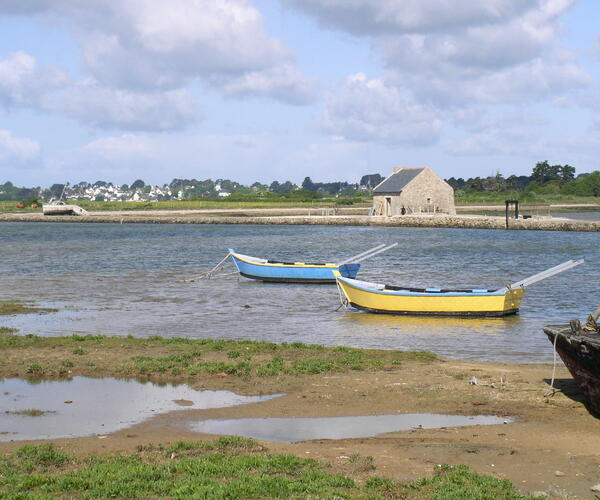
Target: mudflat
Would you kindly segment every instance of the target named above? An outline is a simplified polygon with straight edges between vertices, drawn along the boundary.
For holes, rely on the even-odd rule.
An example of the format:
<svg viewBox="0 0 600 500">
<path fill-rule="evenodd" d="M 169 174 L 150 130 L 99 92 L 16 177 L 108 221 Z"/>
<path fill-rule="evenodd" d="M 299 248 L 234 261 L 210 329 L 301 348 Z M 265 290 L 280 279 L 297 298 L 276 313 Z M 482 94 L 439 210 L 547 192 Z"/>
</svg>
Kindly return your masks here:
<svg viewBox="0 0 600 500">
<path fill-rule="evenodd" d="M 549 387 L 553 365 L 523 365 L 467 362 L 440 358 L 425 352 L 385 351 L 243 341 L 119 338 L 92 336 L 48 338 L 17 335 L 8 331 L 0 334 L 0 376 L 56 379 L 77 376 L 135 378 L 143 380 L 186 383 L 197 390 L 229 390 L 242 395 L 285 394 L 266 402 L 219 409 L 201 410 L 190 407 L 161 415 L 109 435 L 50 440 L 59 448 L 81 456 L 118 452 L 131 453 L 152 443 L 166 445 L 181 441 L 211 440 L 215 437 L 190 431 L 185 422 L 208 418 L 322 417 L 427 413 L 462 415 L 495 415 L 516 420 L 512 423 L 454 428 L 414 429 L 362 438 L 332 440 L 320 439 L 293 443 L 261 442 L 266 451 L 329 461 L 334 471 L 361 481 L 375 474 L 404 482 L 431 475 L 438 464 L 466 464 L 475 471 L 510 480 L 522 493 L 545 491 L 555 498 L 594 498 L 591 487 L 600 483 L 600 420 L 587 413 L 579 390 L 562 364 L 556 370 L 553 392 Z M 24 442 L 0 442 L 0 454 L 23 446 Z"/>
</svg>

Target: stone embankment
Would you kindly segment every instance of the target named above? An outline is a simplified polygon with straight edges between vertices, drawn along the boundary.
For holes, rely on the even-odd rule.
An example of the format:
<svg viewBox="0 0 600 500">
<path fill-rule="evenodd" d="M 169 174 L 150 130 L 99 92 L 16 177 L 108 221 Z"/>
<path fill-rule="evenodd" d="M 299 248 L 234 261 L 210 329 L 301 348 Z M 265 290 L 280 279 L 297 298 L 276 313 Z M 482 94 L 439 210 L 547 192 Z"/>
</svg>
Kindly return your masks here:
<svg viewBox="0 0 600 500">
<path fill-rule="evenodd" d="M 385 217 L 354 215 L 247 215 L 241 211 L 229 215 L 192 213 L 188 215 L 184 212 L 157 212 L 138 214 L 134 212 L 104 213 L 100 214 L 94 213 L 86 217 L 66 216 L 44 216 L 38 213 L 17 214 L 11 213 L 0 214 L 0 222 L 58 222 L 81 223 L 120 223 L 173 224 L 237 224 L 278 225 L 335 225 L 358 226 L 412 227 L 431 228 L 496 229 L 505 229 L 505 217 L 461 215 L 454 216 L 434 215 L 409 215 L 393 217 Z M 509 230 L 533 230 L 595 232 L 600 231 L 600 221 L 578 221 L 561 218 L 549 218 L 509 219 Z"/>
</svg>

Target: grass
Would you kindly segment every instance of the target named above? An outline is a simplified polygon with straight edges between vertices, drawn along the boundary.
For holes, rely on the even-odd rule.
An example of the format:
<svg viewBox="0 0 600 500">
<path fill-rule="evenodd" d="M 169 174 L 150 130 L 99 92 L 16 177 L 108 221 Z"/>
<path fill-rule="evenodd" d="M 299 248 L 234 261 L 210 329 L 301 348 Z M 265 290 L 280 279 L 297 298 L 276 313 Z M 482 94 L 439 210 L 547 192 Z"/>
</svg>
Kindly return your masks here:
<svg viewBox="0 0 600 500">
<path fill-rule="evenodd" d="M 165 379 L 194 378 L 199 375 L 216 376 L 233 376 L 248 379 L 257 378 L 366 371 L 397 370 L 402 363 L 409 361 L 428 363 L 436 360 L 436 354 L 423 351 L 411 352 L 384 350 L 367 350 L 342 347 L 328 347 L 300 343 L 284 344 L 245 340 L 240 341 L 215 339 L 107 337 L 99 335 L 76 335 L 61 337 L 42 337 L 34 335 L 21 335 L 7 332 L 0 336 L 0 348 L 4 353 L 0 374 L 10 374 L 28 377 L 61 377 L 68 373 L 74 375 L 98 375 L 133 377 L 140 376 Z M 93 353 L 93 362 L 75 364 L 70 359 L 72 355 L 80 356 Z"/>
<path fill-rule="evenodd" d="M 159 445 L 140 446 L 134 454 L 92 455 L 81 459 L 70 455 L 49 444 L 40 446 L 28 445 L 0 457 L 0 496 L 8 500 L 24 499 L 77 498 L 101 499 L 106 498 L 136 499 L 149 498 L 201 498 L 224 499 L 269 498 L 276 499 L 301 498 L 374 500 L 395 498 L 428 499 L 484 499 L 517 500 L 532 498 L 523 496 L 507 481 L 475 473 L 465 466 L 447 466 L 437 467 L 432 477 L 409 483 L 401 483 L 373 474 L 364 481 L 334 471 L 330 464 L 287 454 L 267 453 L 262 446 L 250 439 L 235 437 L 223 437 L 211 442 L 182 442 L 166 447 Z"/>
<path fill-rule="evenodd" d="M 15 410 L 7 410 L 3 413 L 7 414 L 36 417 L 44 415 L 45 414 L 50 412 L 42 410 L 31 408 L 33 409 Z"/>
<path fill-rule="evenodd" d="M 326 207 L 335 205 L 339 203 L 339 199 L 332 197 L 309 201 L 288 200 L 272 201 L 233 201 L 214 199 L 199 200 L 150 202 L 118 201 L 81 201 L 69 199 L 69 202 L 76 204 L 89 211 L 124 211 L 147 210 L 181 210 L 253 208 L 297 208 Z M 41 212 L 41 207 L 33 209 L 29 207 L 18 209 L 16 201 L 0 201 L 0 213 L 16 213 Z M 371 200 L 357 200 L 352 206 L 371 206 Z"/>
<path fill-rule="evenodd" d="M 59 309 L 49 308 L 41 308 L 36 306 L 34 302 L 30 301 L 16 300 L 5 300 L 0 302 L 0 315 L 12 315 L 21 314 L 42 313 L 57 312 Z M 0 333 L 6 333 L 6 331 L 0 329 Z"/>
<path fill-rule="evenodd" d="M 600 198 L 592 196 L 579 196 L 562 194 L 548 193 L 501 192 L 500 193 L 486 192 L 465 192 L 460 190 L 455 192 L 455 202 L 457 206 L 464 205 L 480 205 L 493 204 L 504 205 L 506 199 L 518 199 L 520 203 L 531 204 L 591 204 L 596 205 L 600 204 Z"/>
</svg>

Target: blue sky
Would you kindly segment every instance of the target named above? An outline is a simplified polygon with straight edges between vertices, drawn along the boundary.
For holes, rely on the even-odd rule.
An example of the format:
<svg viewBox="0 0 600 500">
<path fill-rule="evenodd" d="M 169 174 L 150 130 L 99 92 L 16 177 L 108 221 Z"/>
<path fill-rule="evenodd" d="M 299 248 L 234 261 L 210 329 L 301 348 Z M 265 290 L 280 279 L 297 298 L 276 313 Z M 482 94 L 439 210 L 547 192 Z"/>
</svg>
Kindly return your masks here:
<svg viewBox="0 0 600 500">
<path fill-rule="evenodd" d="M 307 175 L 316 181 L 357 180 L 366 173 L 388 174 L 393 166 L 430 166 L 443 177 L 528 174 L 538 160 L 571 164 L 581 173 L 600 169 L 600 2 L 593 0 L 276 0 L 3 0 L 0 4 L 0 182 L 30 185 L 103 180 L 127 184 L 138 178 L 161 185 L 175 178 L 231 178 L 245 183 L 291 180 L 298 183 Z"/>
</svg>

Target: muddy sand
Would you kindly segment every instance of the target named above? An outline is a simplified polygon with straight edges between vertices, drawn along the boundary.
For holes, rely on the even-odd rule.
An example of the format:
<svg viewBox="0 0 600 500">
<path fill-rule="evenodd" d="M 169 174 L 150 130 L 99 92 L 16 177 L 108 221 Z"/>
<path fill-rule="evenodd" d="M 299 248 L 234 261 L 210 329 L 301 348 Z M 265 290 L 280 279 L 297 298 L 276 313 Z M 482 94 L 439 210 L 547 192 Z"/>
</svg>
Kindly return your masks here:
<svg viewBox="0 0 600 500">
<path fill-rule="evenodd" d="M 144 380 L 183 382 L 198 390 L 228 390 L 245 395 L 286 394 L 266 402 L 220 409 L 198 410 L 190 408 L 161 415 L 109 435 L 50 440 L 59 447 L 79 455 L 134 451 L 139 444 L 168 444 L 178 441 L 206 440 L 215 437 L 188 431 L 184 424 L 189 421 L 208 418 L 348 416 L 429 412 L 462 415 L 494 415 L 516 418 L 515 422 L 499 425 L 433 429 L 415 429 L 363 438 L 332 440 L 322 439 L 293 443 L 260 442 L 271 452 L 280 452 L 329 461 L 336 471 L 361 479 L 372 473 L 403 481 L 429 476 L 437 464 L 466 464 L 476 471 L 509 480 L 524 493 L 545 491 L 553 498 L 595 498 L 591 488 L 600 482 L 600 420 L 590 415 L 582 402 L 582 396 L 563 365 L 557 366 L 555 386 L 559 391 L 549 396 L 552 365 L 516 365 L 466 362 L 446 359 L 421 360 L 410 357 L 399 362 L 359 371 L 333 372 L 318 374 L 241 377 L 224 373 L 188 375 L 151 375 Z M 73 347 L 55 345 L 46 347 L 4 347 L 0 372 L 2 377 L 27 376 L 27 367 L 36 362 L 55 367 L 70 354 Z M 66 376 L 127 376 L 117 367 L 141 351 L 130 346 L 86 347 L 86 358 L 94 363 L 76 363 Z M 142 351 L 153 356 L 170 355 L 172 348 L 146 346 Z M 0 454 L 22 446 L 25 441 L 0 443 Z M 357 460 L 350 457 L 374 457 L 367 460 Z M 48 372 L 49 378 L 58 378 L 58 374 Z"/>
<path fill-rule="evenodd" d="M 485 229 L 507 230 L 504 216 L 423 214 L 388 217 L 363 215 L 368 210 L 364 208 L 331 208 L 307 209 L 297 208 L 251 209 L 241 208 L 239 209 L 171 210 L 92 212 L 86 217 L 58 216 L 45 216 L 40 213 L 0 213 L 0 222 L 50 222 L 144 224 L 240 224 L 271 225 L 323 225 L 393 227 Z M 508 229 L 517 230 L 596 232 L 600 231 L 600 221 L 580 221 L 554 217 L 534 217 L 527 219 L 509 219 Z"/>
</svg>

